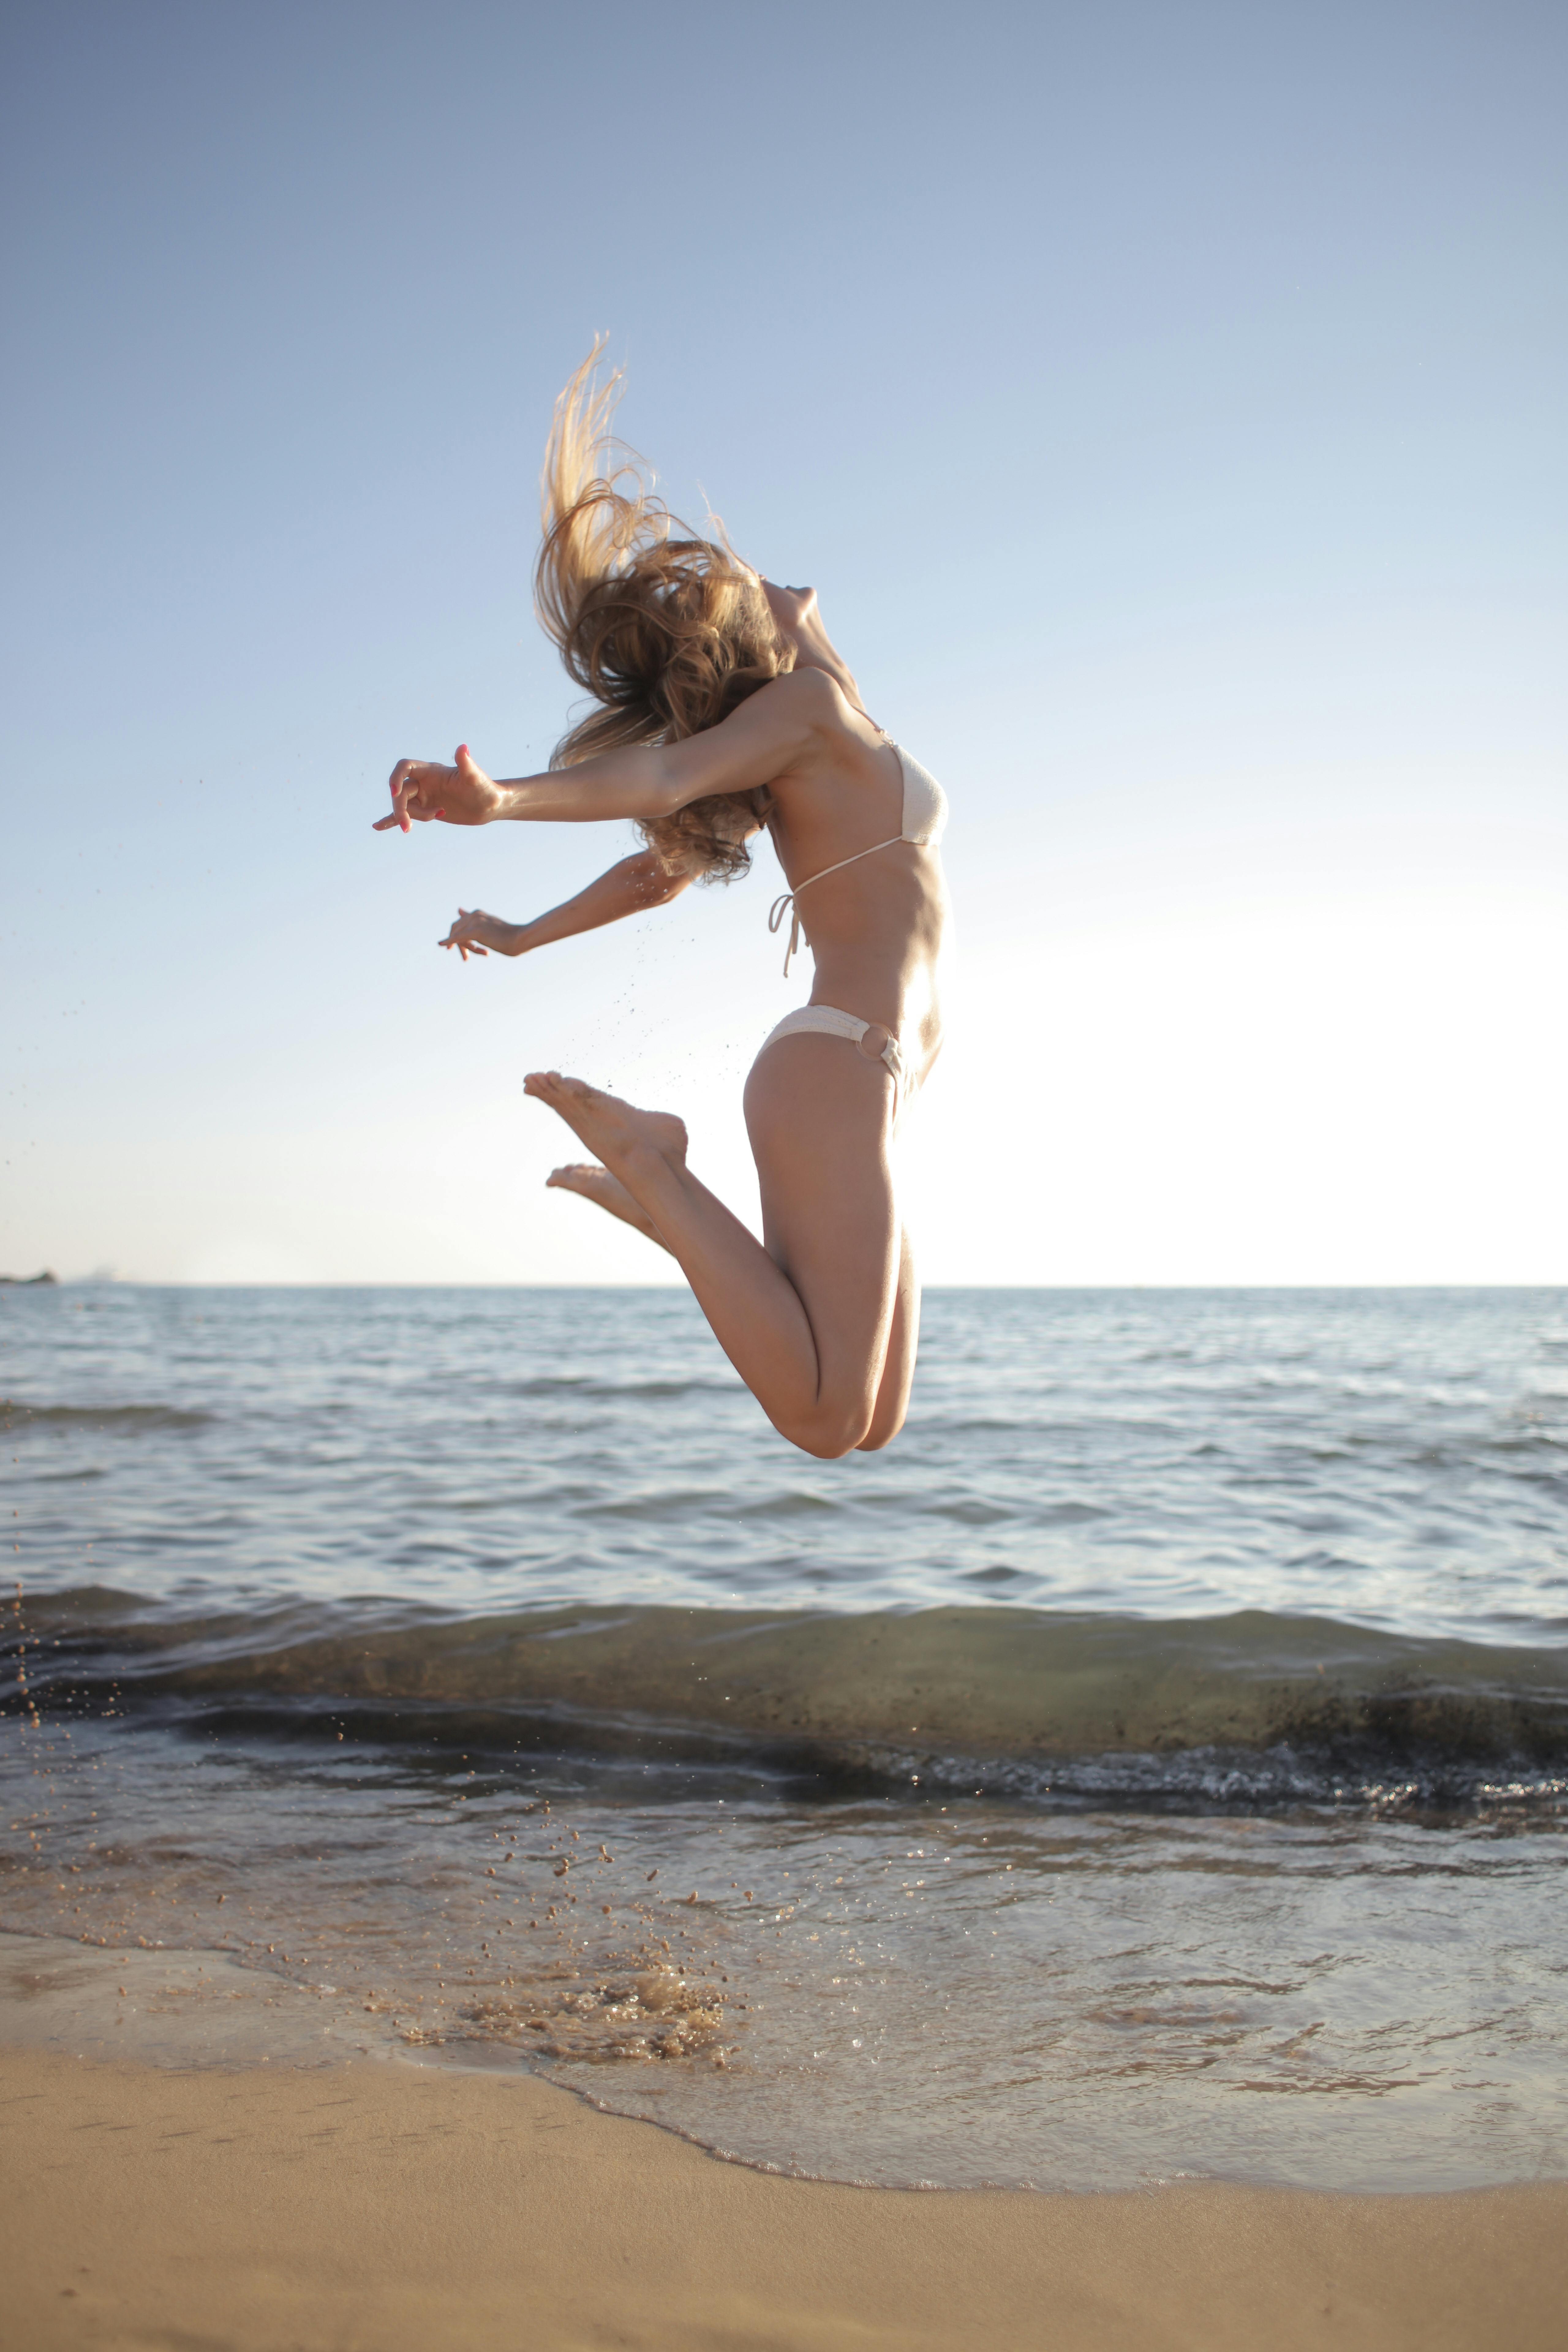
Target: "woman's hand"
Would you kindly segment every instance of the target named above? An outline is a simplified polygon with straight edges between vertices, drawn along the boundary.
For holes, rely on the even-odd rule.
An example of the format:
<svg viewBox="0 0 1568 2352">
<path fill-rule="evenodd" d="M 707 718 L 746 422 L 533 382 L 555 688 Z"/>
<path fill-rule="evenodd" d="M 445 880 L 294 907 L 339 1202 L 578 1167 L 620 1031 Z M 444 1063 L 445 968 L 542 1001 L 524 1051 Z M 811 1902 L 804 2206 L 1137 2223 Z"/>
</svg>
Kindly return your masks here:
<svg viewBox="0 0 1568 2352">
<path fill-rule="evenodd" d="M 496 782 L 476 764 L 465 744 L 458 747 L 454 766 L 407 759 L 399 761 L 390 776 L 393 812 L 372 825 L 376 831 L 397 827 L 408 833 L 412 821 L 427 822 L 441 819 L 450 824 L 474 825 L 492 821 L 500 810 L 503 796 Z"/>
<path fill-rule="evenodd" d="M 470 954 L 484 956 L 491 950 L 503 955 L 515 956 L 524 951 L 526 926 L 510 924 L 480 909 L 460 909 L 447 937 L 437 944 L 446 949 L 456 947 L 464 961 Z"/>
</svg>

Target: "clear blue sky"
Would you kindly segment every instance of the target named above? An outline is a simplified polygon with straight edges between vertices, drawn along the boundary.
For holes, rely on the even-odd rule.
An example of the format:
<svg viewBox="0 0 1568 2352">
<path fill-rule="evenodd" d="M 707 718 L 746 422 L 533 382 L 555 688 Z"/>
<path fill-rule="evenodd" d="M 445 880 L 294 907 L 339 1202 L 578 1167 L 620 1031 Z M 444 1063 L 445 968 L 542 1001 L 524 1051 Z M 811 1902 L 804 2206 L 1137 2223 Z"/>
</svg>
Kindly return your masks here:
<svg viewBox="0 0 1568 2352">
<path fill-rule="evenodd" d="M 912 1141 L 909 1198 L 932 1278 L 979 1281 L 1566 1280 L 1563 1050 L 1568 857 L 1563 678 L 1568 15 L 1553 5 L 1419 5 L 556 8 L 12 0 L 2 37 L 6 318 L 3 1269 L 207 1279 L 652 1279 L 666 1271 L 643 1244 L 539 1183 L 570 1139 L 520 1093 L 526 1067 L 558 1063 L 687 1115 L 698 1167 L 745 1207 L 739 1079 L 770 1023 L 800 998 L 763 927 L 773 872 L 521 963 L 460 966 L 433 947 L 458 901 L 525 917 L 624 850 L 616 829 L 372 835 L 393 759 L 468 741 L 499 772 L 542 764 L 566 716 L 567 688 L 529 612 L 537 465 L 553 394 L 601 327 L 631 372 L 623 425 L 687 509 L 709 498 L 744 551 L 779 578 L 812 581 L 876 711 L 948 784 L 961 941 L 952 1042 Z"/>
</svg>

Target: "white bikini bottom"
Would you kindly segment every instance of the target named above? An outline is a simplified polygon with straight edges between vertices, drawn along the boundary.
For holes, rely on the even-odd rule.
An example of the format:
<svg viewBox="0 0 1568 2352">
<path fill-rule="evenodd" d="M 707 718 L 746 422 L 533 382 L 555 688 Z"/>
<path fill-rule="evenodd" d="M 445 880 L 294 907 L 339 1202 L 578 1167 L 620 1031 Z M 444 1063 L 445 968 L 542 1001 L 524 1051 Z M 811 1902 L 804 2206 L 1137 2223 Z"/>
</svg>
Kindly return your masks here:
<svg viewBox="0 0 1568 2352">
<path fill-rule="evenodd" d="M 758 1058 L 782 1038 L 799 1034 L 822 1034 L 835 1036 L 855 1045 L 867 1058 L 882 1061 L 894 1083 L 893 1123 L 896 1128 L 917 1086 L 896 1036 L 880 1024 L 871 1024 L 836 1008 L 814 1003 L 804 1006 L 784 1017 L 763 1041 Z"/>
</svg>

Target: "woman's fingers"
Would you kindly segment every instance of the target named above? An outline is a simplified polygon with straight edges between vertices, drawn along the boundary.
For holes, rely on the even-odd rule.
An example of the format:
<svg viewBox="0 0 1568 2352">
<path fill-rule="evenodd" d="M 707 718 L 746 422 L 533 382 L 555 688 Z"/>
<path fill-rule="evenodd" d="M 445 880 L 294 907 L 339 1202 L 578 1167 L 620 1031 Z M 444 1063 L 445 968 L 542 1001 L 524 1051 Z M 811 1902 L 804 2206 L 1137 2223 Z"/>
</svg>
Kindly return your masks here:
<svg viewBox="0 0 1568 2352">
<path fill-rule="evenodd" d="M 393 806 L 391 815 L 373 823 L 374 830 L 386 830 L 395 825 L 407 833 L 413 821 L 430 822 L 446 816 L 442 782 L 451 777 L 452 771 L 428 761 L 407 759 L 398 761 L 388 780 Z"/>
<path fill-rule="evenodd" d="M 406 832 L 409 828 L 404 806 L 408 777 L 415 763 L 405 760 L 398 762 L 389 780 L 392 805 L 391 814 L 373 823 L 373 829 L 380 831 L 396 827 Z"/>
<path fill-rule="evenodd" d="M 389 780 L 393 806 L 393 818 L 404 832 L 410 830 L 407 805 L 413 778 L 418 763 L 405 758 L 396 764 Z"/>
<path fill-rule="evenodd" d="M 472 923 L 486 919 L 480 910 L 467 910 L 459 908 L 458 917 L 451 926 L 447 936 L 437 944 L 446 948 L 456 947 L 464 961 L 470 956 L 488 957 L 488 949 L 479 944 L 468 926 Z"/>
</svg>

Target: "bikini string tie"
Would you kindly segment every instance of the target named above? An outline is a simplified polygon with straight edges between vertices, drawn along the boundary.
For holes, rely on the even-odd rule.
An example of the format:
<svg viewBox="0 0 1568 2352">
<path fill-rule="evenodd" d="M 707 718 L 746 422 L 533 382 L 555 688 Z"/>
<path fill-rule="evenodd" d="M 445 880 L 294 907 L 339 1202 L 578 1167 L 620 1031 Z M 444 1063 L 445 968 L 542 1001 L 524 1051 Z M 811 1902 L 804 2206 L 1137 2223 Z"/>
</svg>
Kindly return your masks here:
<svg viewBox="0 0 1568 2352">
<path fill-rule="evenodd" d="M 800 924 L 798 911 L 795 909 L 795 892 L 783 893 L 775 901 L 770 913 L 768 926 L 770 933 L 776 935 L 782 924 L 786 908 L 792 910 L 790 935 L 784 963 L 784 977 L 788 978 L 793 957 L 798 949 L 800 935 Z"/>
<path fill-rule="evenodd" d="M 769 917 L 770 934 L 776 934 L 782 924 L 784 909 L 793 907 L 799 892 L 822 879 L 884 849 L 898 845 L 904 836 L 900 835 L 867 847 L 806 878 L 794 890 L 784 893 L 774 902 Z M 784 972 L 787 979 L 792 959 L 798 947 L 800 937 L 799 917 L 796 909 L 792 914 L 790 939 L 784 961 Z"/>
</svg>

